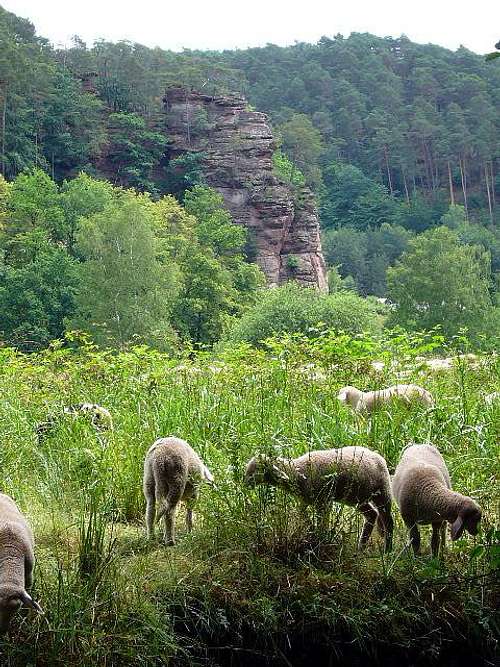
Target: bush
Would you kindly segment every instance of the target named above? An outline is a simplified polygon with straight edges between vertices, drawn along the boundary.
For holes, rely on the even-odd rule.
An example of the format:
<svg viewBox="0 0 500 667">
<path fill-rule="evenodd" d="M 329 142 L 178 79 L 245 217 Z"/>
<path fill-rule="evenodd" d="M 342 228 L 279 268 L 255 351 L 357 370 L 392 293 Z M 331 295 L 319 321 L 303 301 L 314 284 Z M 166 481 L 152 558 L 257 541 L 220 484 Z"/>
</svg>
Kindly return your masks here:
<svg viewBox="0 0 500 667">
<path fill-rule="evenodd" d="M 345 331 L 351 333 L 358 333 L 366 331 L 374 333 L 382 328 L 383 319 L 377 312 L 373 304 L 351 292 L 340 292 L 332 294 L 321 294 L 310 288 L 301 287 L 293 282 L 286 285 L 264 292 L 260 301 L 243 316 L 228 333 L 225 341 L 238 342 L 247 342 L 255 345 L 273 335 L 284 333 L 293 333 L 316 334 L 319 326 Z"/>
</svg>

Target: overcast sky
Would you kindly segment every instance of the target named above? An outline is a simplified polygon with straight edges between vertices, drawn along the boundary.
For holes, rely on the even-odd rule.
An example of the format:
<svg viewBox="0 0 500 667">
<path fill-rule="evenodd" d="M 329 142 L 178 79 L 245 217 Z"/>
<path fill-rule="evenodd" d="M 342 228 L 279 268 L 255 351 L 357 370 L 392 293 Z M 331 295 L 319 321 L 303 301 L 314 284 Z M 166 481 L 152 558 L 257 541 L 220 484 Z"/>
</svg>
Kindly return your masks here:
<svg viewBox="0 0 500 667">
<path fill-rule="evenodd" d="M 419 43 L 434 43 L 453 49 L 461 44 L 478 53 L 492 51 L 495 43 L 500 39 L 500 0 L 361 0 L 138 0 L 0 0 L 4 8 L 32 21 L 40 35 L 48 38 L 56 45 L 68 45 L 72 35 L 77 34 L 89 45 L 98 38 L 114 41 L 125 39 L 166 49 L 180 50 L 184 48 L 211 49 L 242 48 L 270 43 L 286 45 L 299 41 L 314 42 L 324 35 L 332 36 L 340 32 L 346 36 L 352 32 L 370 32 L 380 36 L 398 36 L 402 34 Z"/>
</svg>

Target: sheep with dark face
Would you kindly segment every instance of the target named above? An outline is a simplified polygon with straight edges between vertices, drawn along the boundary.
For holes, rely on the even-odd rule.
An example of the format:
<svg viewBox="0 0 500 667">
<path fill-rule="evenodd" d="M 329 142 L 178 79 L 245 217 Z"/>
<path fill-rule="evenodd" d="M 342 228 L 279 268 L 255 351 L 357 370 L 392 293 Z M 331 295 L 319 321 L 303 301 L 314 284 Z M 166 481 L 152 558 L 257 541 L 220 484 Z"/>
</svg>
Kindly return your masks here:
<svg viewBox="0 0 500 667">
<path fill-rule="evenodd" d="M 32 532 L 24 517 L 12 499 L 4 494 L 0 494 L 0 633 L 5 633 L 8 629 L 12 618 L 22 605 L 32 608 L 42 614 L 42 610 L 38 603 L 34 601 L 27 591 L 32 584 L 34 561 L 34 542 Z"/>
<path fill-rule="evenodd" d="M 392 480 L 392 490 L 404 521 L 409 531 L 410 541 L 416 555 L 420 551 L 420 540 L 419 525 L 431 524 L 433 528 L 431 546 L 433 556 L 438 556 L 440 548 L 445 542 L 445 522 L 451 523 L 451 540 L 458 540 L 465 530 L 472 535 L 476 535 L 481 517 L 481 510 L 478 504 L 471 498 L 452 490 L 450 477 L 442 455 L 434 446 L 427 444 L 414 444 L 404 450 Z"/>
<path fill-rule="evenodd" d="M 173 437 L 158 439 L 147 452 L 144 464 L 143 490 L 147 505 L 145 518 L 148 537 L 153 537 L 156 508 L 156 502 L 160 507 L 157 516 L 158 521 L 163 517 L 164 525 L 164 539 L 166 546 L 175 545 L 175 515 L 178 505 L 182 501 L 186 504 L 187 510 L 186 520 L 188 532 L 192 530 L 193 520 L 192 521 L 193 505 L 199 495 L 199 487 L 203 481 L 213 483 L 213 476 L 197 454 L 186 441 Z"/>
<path fill-rule="evenodd" d="M 364 524 L 359 542 L 359 548 L 364 549 L 376 522 L 380 533 L 385 536 L 385 547 L 388 552 L 392 547 L 393 521 L 391 513 L 391 501 L 390 478 L 385 459 L 380 454 L 363 447 L 343 447 L 345 448 L 313 451 L 295 459 L 272 458 L 260 456 L 252 458 L 246 466 L 245 481 L 248 485 L 265 484 L 281 487 L 300 498 L 305 504 L 315 506 L 326 518 L 333 502 L 338 502 L 355 507 L 364 515 Z"/>
</svg>

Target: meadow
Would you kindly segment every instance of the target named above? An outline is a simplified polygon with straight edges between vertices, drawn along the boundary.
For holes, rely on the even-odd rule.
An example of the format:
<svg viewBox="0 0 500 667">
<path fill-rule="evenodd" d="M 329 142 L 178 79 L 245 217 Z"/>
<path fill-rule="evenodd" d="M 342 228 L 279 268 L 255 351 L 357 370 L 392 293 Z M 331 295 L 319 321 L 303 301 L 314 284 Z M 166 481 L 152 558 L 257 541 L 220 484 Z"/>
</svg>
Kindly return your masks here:
<svg viewBox="0 0 500 667">
<path fill-rule="evenodd" d="M 499 481 L 500 404 L 486 409 L 483 396 L 500 388 L 500 363 L 496 355 L 457 359 L 451 371 L 426 371 L 418 356 L 437 354 L 433 340 L 395 336 L 381 340 L 324 333 L 312 339 L 292 335 L 257 349 L 244 344 L 214 353 L 197 353 L 174 359 L 141 345 L 119 353 L 98 350 L 85 339 L 53 344 L 50 349 L 29 356 L 0 348 L 1 489 L 14 498 L 34 528 L 37 559 L 33 595 L 46 611 L 43 617 L 24 610 L 14 618 L 9 635 L 0 643 L 1 665 L 302 665 L 315 660 L 320 664 L 423 664 L 493 664 L 499 638 L 499 568 L 500 564 Z M 430 557 L 429 530 L 422 529 L 424 553 L 416 558 L 405 549 L 406 532 L 396 507 L 395 549 L 387 556 L 375 535 L 365 553 L 355 552 L 361 516 L 350 508 L 334 506 L 327 532 L 317 531 L 317 517 L 284 492 L 267 487 L 247 488 L 241 482 L 246 461 L 258 451 L 294 457 L 313 449 L 359 444 L 380 451 L 392 472 L 403 448 L 409 441 L 435 443 L 447 461 L 455 489 L 477 499 L 484 511 L 480 535 L 448 543 L 442 561 Z M 216 478 L 215 487 L 204 486 L 195 513 L 195 531 L 186 534 L 182 508 L 178 515 L 177 545 L 169 549 L 144 537 L 142 474 L 144 454 L 155 439 L 169 434 L 185 438 L 200 454 Z M 377 411 L 370 420 L 352 413 L 336 399 L 339 388 L 350 383 L 363 389 L 383 387 L 399 381 L 419 383 L 435 394 L 436 406 L 430 410 L 399 407 Z M 51 435 L 38 443 L 34 426 L 67 404 L 94 401 L 112 411 L 115 430 L 98 432 L 82 418 L 62 417 Z M 374 359 L 386 362 L 382 371 L 371 366 Z"/>
</svg>

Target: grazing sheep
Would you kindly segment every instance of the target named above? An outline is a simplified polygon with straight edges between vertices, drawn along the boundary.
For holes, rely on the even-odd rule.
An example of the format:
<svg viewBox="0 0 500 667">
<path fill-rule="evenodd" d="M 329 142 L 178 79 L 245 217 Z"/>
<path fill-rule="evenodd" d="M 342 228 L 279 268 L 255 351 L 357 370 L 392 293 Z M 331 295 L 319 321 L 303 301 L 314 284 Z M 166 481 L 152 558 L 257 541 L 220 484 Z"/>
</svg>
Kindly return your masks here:
<svg viewBox="0 0 500 667">
<path fill-rule="evenodd" d="M 113 422 L 110 412 L 105 408 L 97 404 L 89 403 L 81 403 L 63 407 L 62 414 L 66 415 L 70 415 L 74 417 L 83 416 L 88 417 L 92 425 L 98 430 L 113 430 Z M 36 426 L 36 432 L 39 440 L 50 433 L 57 424 L 61 416 L 49 415 L 45 421 L 40 423 Z"/>
<path fill-rule="evenodd" d="M 153 537 L 153 528 L 157 501 L 161 505 L 157 515 L 157 520 L 163 517 L 164 523 L 164 539 L 166 546 L 175 545 L 175 512 L 180 501 L 184 501 L 187 508 L 186 522 L 188 531 L 192 531 L 192 507 L 198 496 L 199 487 L 202 481 L 213 482 L 213 476 L 196 453 L 185 440 L 174 437 L 157 439 L 148 451 L 145 458 L 144 467 L 143 489 L 147 505 L 145 518 L 148 537 Z"/>
<path fill-rule="evenodd" d="M 23 604 L 34 609 L 40 613 L 44 613 L 38 603 L 33 600 L 26 589 L 31 588 L 34 563 L 34 545 L 33 534 L 24 517 L 12 499 L 8 496 L 0 493 L 0 633 L 4 633 L 8 630 L 11 619 Z"/>
<path fill-rule="evenodd" d="M 486 404 L 486 405 L 491 406 L 495 403 L 500 401 L 500 391 L 499 391 L 491 393 L 485 396 L 484 400 Z"/>
<path fill-rule="evenodd" d="M 392 547 L 393 520 L 391 513 L 391 501 L 390 478 L 385 459 L 380 454 L 363 447 L 344 447 L 344 448 L 314 451 L 310 452 L 298 458 L 289 460 L 281 458 L 272 459 L 260 456 L 252 458 L 246 466 L 245 481 L 248 485 L 267 484 L 281 487 L 297 496 L 307 505 L 312 505 L 318 508 L 326 520 L 333 501 L 356 507 L 364 516 L 365 520 L 359 542 L 359 549 L 364 548 L 376 522 L 380 533 L 385 536 L 385 548 L 388 552 Z"/>
<path fill-rule="evenodd" d="M 395 499 L 400 509 L 404 521 L 409 531 L 410 539 L 415 555 L 420 551 L 420 537 L 418 525 L 432 524 L 432 533 L 431 548 L 433 556 L 438 556 L 440 543 L 445 544 L 445 521 L 450 522 L 452 540 L 458 539 L 465 529 L 474 536 L 478 531 L 478 524 L 481 518 L 481 510 L 475 501 L 452 490 L 449 474 L 443 458 L 438 450 L 434 446 L 426 444 L 416 444 L 405 449 L 392 479 L 392 488 Z"/>
<path fill-rule="evenodd" d="M 408 405 L 412 403 L 419 403 L 427 407 L 432 407 L 434 404 L 433 396 L 428 391 L 417 385 L 411 384 L 399 384 L 380 390 L 367 392 L 363 392 L 352 386 L 347 386 L 341 389 L 337 397 L 342 402 L 349 405 L 355 410 L 361 412 L 370 412 L 382 405 L 398 400 Z"/>
</svg>

